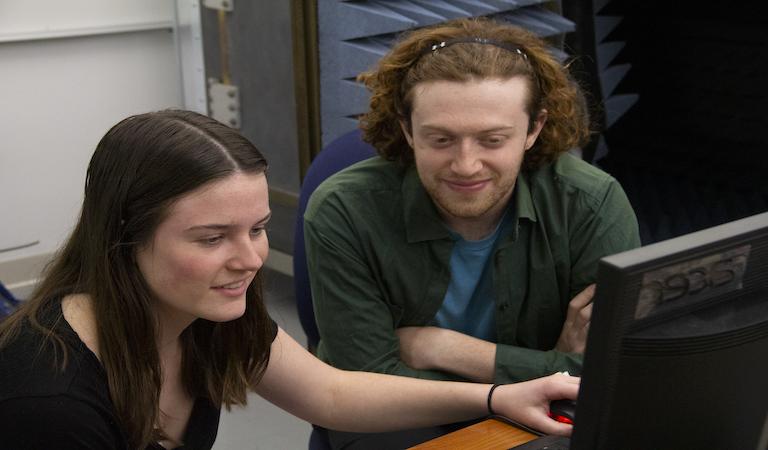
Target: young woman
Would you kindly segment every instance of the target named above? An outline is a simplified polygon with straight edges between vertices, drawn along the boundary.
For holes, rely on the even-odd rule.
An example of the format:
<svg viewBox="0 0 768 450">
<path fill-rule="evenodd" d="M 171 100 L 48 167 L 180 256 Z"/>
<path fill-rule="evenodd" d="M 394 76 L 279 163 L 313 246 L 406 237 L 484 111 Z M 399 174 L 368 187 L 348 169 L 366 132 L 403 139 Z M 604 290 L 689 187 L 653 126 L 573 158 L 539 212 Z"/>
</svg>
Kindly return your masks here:
<svg viewBox="0 0 768 450">
<path fill-rule="evenodd" d="M 571 428 L 546 417 L 550 400 L 577 396 L 578 378 L 556 375 L 524 383 L 501 386 L 489 396 L 490 384 L 436 382 L 368 373 L 339 371 L 319 361 L 279 328 L 269 317 L 262 302 L 258 273 L 269 251 L 265 228 L 270 216 L 265 160 L 258 150 L 236 131 L 196 112 L 162 111 L 130 117 L 115 125 L 99 143 L 88 168 L 82 214 L 71 236 L 48 269 L 36 292 L 16 313 L 0 324 L 0 437 L 7 448 L 210 448 L 215 440 L 220 406 L 244 405 L 249 388 L 291 413 L 320 426 L 353 431 L 382 431 L 455 422 L 484 416 L 490 407 L 497 413 L 548 433 L 569 434 Z"/>
</svg>

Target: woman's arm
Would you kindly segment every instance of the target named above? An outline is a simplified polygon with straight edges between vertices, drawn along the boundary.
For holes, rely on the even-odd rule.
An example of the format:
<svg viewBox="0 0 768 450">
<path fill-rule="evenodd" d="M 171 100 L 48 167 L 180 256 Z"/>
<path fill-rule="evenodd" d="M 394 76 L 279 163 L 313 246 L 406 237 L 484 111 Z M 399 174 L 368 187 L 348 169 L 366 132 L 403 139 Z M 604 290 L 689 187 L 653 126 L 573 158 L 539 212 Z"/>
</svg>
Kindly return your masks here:
<svg viewBox="0 0 768 450">
<path fill-rule="evenodd" d="M 433 381 L 364 372 L 340 371 L 318 360 L 281 329 L 271 347 L 270 363 L 262 380 L 255 388 L 256 392 L 274 404 L 307 421 L 331 429 L 360 432 L 376 432 L 436 425 L 478 418 L 487 414 L 487 396 L 491 385 L 485 384 Z M 580 379 L 559 374 L 531 381 L 498 387 L 493 395 L 493 409 L 497 413 L 548 434 L 569 435 L 572 427 L 552 420 L 547 415 L 550 400 L 563 398 L 576 399 Z"/>
</svg>

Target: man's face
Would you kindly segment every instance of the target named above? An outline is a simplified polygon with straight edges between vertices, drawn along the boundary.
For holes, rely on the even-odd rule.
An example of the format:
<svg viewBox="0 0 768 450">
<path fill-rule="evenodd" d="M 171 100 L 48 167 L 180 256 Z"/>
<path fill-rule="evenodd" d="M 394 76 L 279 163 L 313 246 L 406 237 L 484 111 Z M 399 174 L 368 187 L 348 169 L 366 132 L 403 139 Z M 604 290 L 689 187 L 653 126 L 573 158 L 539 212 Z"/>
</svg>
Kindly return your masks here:
<svg viewBox="0 0 768 450">
<path fill-rule="evenodd" d="M 443 218 L 452 229 L 460 232 L 469 225 L 492 226 L 499 220 L 510 198 L 526 151 L 533 145 L 545 120 L 545 112 L 539 114 L 532 131 L 528 133 L 529 117 L 525 109 L 528 92 L 527 83 L 521 76 L 505 80 L 489 79 L 465 82 L 437 81 L 420 83 L 414 87 L 411 121 L 412 135 L 402 123 L 405 135 L 414 152 L 415 165 L 422 183 L 437 206 Z"/>
</svg>

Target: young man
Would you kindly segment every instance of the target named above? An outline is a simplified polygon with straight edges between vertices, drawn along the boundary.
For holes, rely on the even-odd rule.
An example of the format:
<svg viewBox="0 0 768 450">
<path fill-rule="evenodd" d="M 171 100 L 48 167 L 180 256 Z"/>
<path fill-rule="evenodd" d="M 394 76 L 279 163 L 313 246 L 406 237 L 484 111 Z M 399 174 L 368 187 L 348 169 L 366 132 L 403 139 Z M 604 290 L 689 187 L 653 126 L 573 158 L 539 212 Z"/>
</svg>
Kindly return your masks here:
<svg viewBox="0 0 768 450">
<path fill-rule="evenodd" d="M 380 372 L 423 378 L 511 383 L 561 371 L 579 372 L 589 323 L 597 259 L 640 245 L 636 219 L 625 195 L 615 179 L 566 152 L 585 143 L 590 133 L 583 94 L 541 39 L 522 29 L 485 20 L 463 19 L 411 32 L 383 57 L 377 68 L 359 77 L 372 92 L 370 110 L 362 119 L 363 136 L 380 154 L 331 177 L 314 193 L 305 215 L 305 233 L 315 312 L 321 338 L 317 354 L 332 365 L 346 369 Z"/>
</svg>

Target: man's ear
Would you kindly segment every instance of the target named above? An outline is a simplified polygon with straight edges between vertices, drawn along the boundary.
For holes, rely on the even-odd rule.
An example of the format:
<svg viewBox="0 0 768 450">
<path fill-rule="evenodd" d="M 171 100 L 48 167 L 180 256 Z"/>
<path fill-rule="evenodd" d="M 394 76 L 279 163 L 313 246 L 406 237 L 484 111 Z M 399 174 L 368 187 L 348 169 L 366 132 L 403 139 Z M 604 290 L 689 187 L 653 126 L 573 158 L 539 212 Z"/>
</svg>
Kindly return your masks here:
<svg viewBox="0 0 768 450">
<path fill-rule="evenodd" d="M 547 109 L 542 109 L 538 114 L 534 120 L 532 129 L 527 135 L 525 145 L 525 150 L 530 149 L 534 144 L 543 127 L 546 122 L 547 118 Z"/>
<path fill-rule="evenodd" d="M 400 119 L 399 122 L 401 129 L 406 140 L 409 146 L 412 148 L 414 147 L 413 143 L 413 139 L 411 133 L 411 129 L 410 124 L 407 123 L 404 119 Z"/>
</svg>

